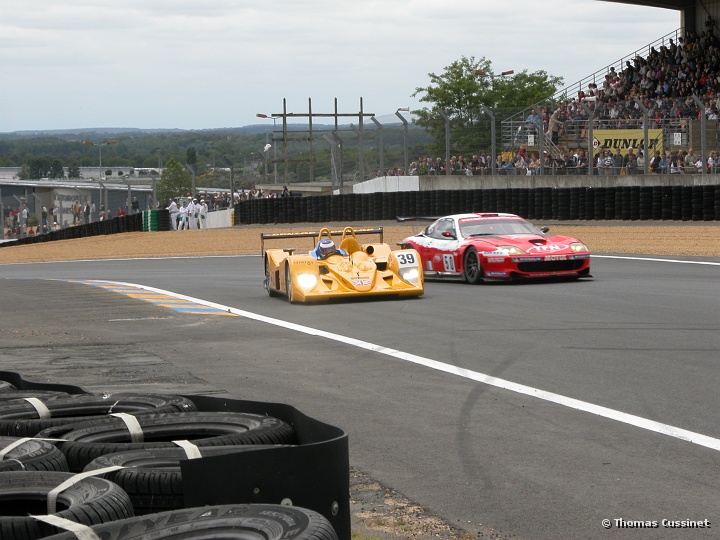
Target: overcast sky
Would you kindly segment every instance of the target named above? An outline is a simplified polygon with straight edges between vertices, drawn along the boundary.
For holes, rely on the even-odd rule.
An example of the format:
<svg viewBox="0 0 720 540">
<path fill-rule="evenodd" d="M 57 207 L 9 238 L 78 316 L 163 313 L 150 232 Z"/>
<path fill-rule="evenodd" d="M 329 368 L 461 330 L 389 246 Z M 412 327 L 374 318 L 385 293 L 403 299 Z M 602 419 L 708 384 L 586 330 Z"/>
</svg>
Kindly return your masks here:
<svg viewBox="0 0 720 540">
<path fill-rule="evenodd" d="M 451 3 L 434 0 L 268 0 L 264 2 L 240 0 L 0 0 L 0 131 L 116 127 L 207 129 L 258 124 L 255 113 L 280 114 L 286 97 L 288 112 L 307 113 L 309 97 L 315 113 L 332 112 L 337 97 L 339 112 L 358 112 L 362 96 L 366 114 L 392 115 L 398 107 L 420 107 L 411 96 L 417 87 L 429 84 L 429 73 L 441 74 L 445 67 L 464 56 L 490 59 L 495 71 L 544 71 L 563 78 L 567 87 L 680 27 L 680 12 L 590 0 L 459 0 Z"/>
</svg>

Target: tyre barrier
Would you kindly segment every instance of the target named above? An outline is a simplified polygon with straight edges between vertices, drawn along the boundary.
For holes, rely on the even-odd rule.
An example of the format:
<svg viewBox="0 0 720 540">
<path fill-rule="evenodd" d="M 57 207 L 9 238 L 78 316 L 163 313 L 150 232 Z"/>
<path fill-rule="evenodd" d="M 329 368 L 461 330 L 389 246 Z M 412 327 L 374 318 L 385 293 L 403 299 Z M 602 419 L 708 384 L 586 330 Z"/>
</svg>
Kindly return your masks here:
<svg viewBox="0 0 720 540">
<path fill-rule="evenodd" d="M 236 216 L 241 224 L 318 222 L 335 221 L 373 221 L 393 219 L 398 216 L 439 216 L 455 213 L 483 211 L 515 213 L 532 220 L 629 220 L 715 221 L 720 219 L 720 185 L 714 186 L 634 186 L 571 188 L 524 188 L 395 192 L 302 197 L 291 199 L 305 204 L 305 211 L 282 211 L 286 204 L 283 198 L 244 201 L 236 205 Z M 258 216 L 258 209 L 262 209 L 262 220 Z"/>
<path fill-rule="evenodd" d="M 84 472 L 118 467 L 122 468 L 98 475 L 119 485 L 130 497 L 136 515 L 140 515 L 184 508 L 184 489 L 180 461 L 191 459 L 184 448 L 176 447 L 113 453 L 97 457 L 84 468 Z M 197 450 L 200 457 L 208 457 L 275 447 L 277 445 L 249 445 L 245 446 L 202 447 Z"/>
<path fill-rule="evenodd" d="M 147 413 L 191 411 L 198 410 L 192 401 L 185 397 L 154 394 L 116 393 L 102 396 L 90 395 L 71 396 L 67 398 L 57 397 L 48 400 L 27 398 L 0 402 L 0 435 L 21 436 L 34 436 L 43 430 L 57 426 L 65 426 L 90 420 L 116 413 L 142 414 Z"/>
<path fill-rule="evenodd" d="M 220 538 L 279 540 L 337 540 L 338 537 L 329 521 L 317 512 L 299 507 L 267 504 L 251 504 L 249 505 L 232 505 L 210 506 L 185 510 L 164 512 L 92 526 L 91 530 L 100 538 L 120 538 L 127 540 L 197 539 Z M 74 533 L 63 533 L 47 537 L 47 540 L 78 540 Z"/>
<path fill-rule="evenodd" d="M 120 487 L 108 480 L 95 477 L 85 478 L 60 492 L 57 496 L 56 512 L 49 508 L 49 494 L 64 482 L 72 478 L 72 474 L 62 472 L 15 471 L 0 473 L 0 537 L 4 540 L 33 540 L 64 532 L 60 529 L 31 516 L 51 513 L 55 516 L 88 526 L 129 518 L 134 516 L 130 499 Z"/>
<path fill-rule="evenodd" d="M 121 450 L 119 459 L 128 462 L 119 478 L 146 478 L 145 483 L 151 484 L 160 477 L 152 471 L 166 452 L 175 453 L 184 452 L 189 440 L 199 447 L 200 458 L 195 459 L 177 459 L 164 473 L 176 476 L 177 482 L 159 481 L 151 488 L 156 494 L 151 497 L 163 499 L 168 484 L 173 486 L 167 501 L 153 503 L 162 508 L 183 502 L 183 509 L 168 513 L 173 522 L 182 521 L 184 516 L 221 516 L 225 510 L 215 510 L 214 506 L 253 507 L 260 505 L 283 505 L 260 511 L 269 518 L 281 516 L 284 510 L 323 516 L 310 519 L 299 515 L 294 520 L 301 525 L 307 521 L 310 525 L 287 531 L 271 520 L 262 533 L 270 539 L 279 529 L 286 538 L 350 539 L 349 456 L 347 436 L 341 429 L 310 418 L 290 405 L 194 395 L 178 397 L 192 400 L 198 412 L 143 413 L 133 418 L 141 428 L 145 443 L 121 442 L 128 437 L 129 424 L 121 418 L 98 418 L 77 424 L 52 426 L 26 446 L 21 441 L 5 452 L 0 447 L 0 463 L 15 458 L 13 451 L 30 454 L 45 441 L 38 440 L 46 435 L 61 435 L 73 440 L 55 441 L 55 446 L 65 457 L 70 471 L 79 471 L 95 460 L 116 459 L 109 450 Z M 19 373 L 0 371 L 0 378 L 8 392 L 54 391 L 72 394 L 72 399 L 97 397 L 76 386 L 27 381 Z M 69 529 L 50 516 L 37 515 L 37 519 L 48 521 L 19 525 L 24 532 L 29 527 L 41 531 L 43 537 Z M 45 493 L 39 493 L 29 503 L 26 499 L 6 508 L 23 507 L 22 519 L 26 519 L 27 513 L 42 514 Z M 147 444 L 140 452 L 158 453 L 142 465 L 126 457 L 135 452 L 133 444 Z M 129 493 L 108 478 L 94 477 L 90 482 L 102 481 L 112 485 L 114 493 L 121 493 L 130 503 L 128 517 L 135 513 Z M 10 493 L 4 497 L 0 483 L 0 524 L 8 500 L 23 499 L 22 494 Z M 173 533 L 168 529 L 155 528 L 154 522 L 146 519 L 143 526 L 152 526 L 154 538 L 171 538 Z M 189 533 L 182 538 L 236 537 L 223 529 L 217 534 Z M 26 471 L 0 472 L 0 480 L 11 474 L 72 474 L 57 472 Z M 102 532 L 115 530 L 111 527 L 101 531 L 101 538 L 113 538 L 112 533 Z M 61 538 L 78 538 L 73 532 L 59 534 Z M 16 538 L 0 528 L 0 538 Z M 71 503 L 58 498 L 58 503 L 72 509 Z M 139 509 L 148 508 L 146 496 Z M 22 532 L 21 538 L 31 538 L 30 533 Z M 256 510 L 236 511 L 251 514 Z M 101 471 L 102 476 L 115 471 Z M 208 446 L 218 442 L 225 446 Z M 145 518 L 161 514 L 144 514 Z"/>
<path fill-rule="evenodd" d="M 113 234 L 121 232 L 134 232 L 143 230 L 143 223 L 142 214 L 134 214 L 113 218 L 105 221 L 73 226 L 63 229 L 46 233 L 20 238 L 13 242 L 8 242 L 0 243 L 0 247 L 5 247 L 13 245 L 21 245 L 32 244 L 49 241 L 73 239 L 93 236 Z M 169 214 L 167 210 L 158 210 L 158 224 L 159 230 L 170 230 L 169 223 Z M 167 229 L 161 227 L 160 224 L 165 223 L 162 212 L 168 214 L 167 221 Z"/>
<path fill-rule="evenodd" d="M 146 414 L 135 417 L 141 431 L 139 436 L 129 430 L 123 418 L 111 417 L 74 424 L 59 425 L 37 432 L 37 438 L 62 439 L 56 446 L 66 455 L 70 471 L 81 472 L 91 461 L 106 454 L 136 450 L 175 448 L 175 440 L 187 440 L 199 447 L 212 446 L 292 444 L 295 439 L 292 427 L 281 420 L 270 416 L 244 413 L 204 412 L 178 412 L 170 414 Z"/>
</svg>

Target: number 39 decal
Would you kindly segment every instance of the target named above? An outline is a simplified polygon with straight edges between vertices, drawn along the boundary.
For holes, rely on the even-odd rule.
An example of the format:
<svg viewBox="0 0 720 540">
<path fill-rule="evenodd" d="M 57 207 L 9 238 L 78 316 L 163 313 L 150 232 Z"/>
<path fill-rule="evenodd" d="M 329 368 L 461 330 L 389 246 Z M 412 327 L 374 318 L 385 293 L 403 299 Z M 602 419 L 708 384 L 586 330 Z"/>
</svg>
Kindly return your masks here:
<svg viewBox="0 0 720 540">
<path fill-rule="evenodd" d="M 399 253 L 396 255 L 398 262 L 399 266 L 403 267 L 406 266 L 417 266 L 417 261 L 415 255 L 412 253 Z"/>
</svg>

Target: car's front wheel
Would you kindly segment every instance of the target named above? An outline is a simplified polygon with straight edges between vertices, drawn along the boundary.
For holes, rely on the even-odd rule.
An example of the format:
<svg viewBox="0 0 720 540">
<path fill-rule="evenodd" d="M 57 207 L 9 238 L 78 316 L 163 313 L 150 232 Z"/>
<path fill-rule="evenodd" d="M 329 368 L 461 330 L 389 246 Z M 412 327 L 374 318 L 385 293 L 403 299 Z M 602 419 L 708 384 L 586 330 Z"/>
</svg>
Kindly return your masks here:
<svg viewBox="0 0 720 540">
<path fill-rule="evenodd" d="M 465 251 L 463 266 L 465 280 L 471 284 L 477 284 L 481 282 L 483 277 L 483 273 L 482 268 L 478 254 L 474 248 L 470 247 Z"/>
<path fill-rule="evenodd" d="M 286 292 L 288 300 L 292 303 L 297 302 L 294 294 L 292 278 L 291 272 L 289 264 L 286 267 L 285 276 Z"/>
</svg>

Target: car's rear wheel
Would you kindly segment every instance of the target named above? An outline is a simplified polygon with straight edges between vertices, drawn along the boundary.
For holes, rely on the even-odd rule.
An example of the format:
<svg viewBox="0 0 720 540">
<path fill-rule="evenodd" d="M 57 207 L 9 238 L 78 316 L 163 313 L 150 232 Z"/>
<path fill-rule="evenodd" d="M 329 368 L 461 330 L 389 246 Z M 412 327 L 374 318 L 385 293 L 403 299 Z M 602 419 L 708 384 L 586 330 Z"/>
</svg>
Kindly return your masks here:
<svg viewBox="0 0 720 540">
<path fill-rule="evenodd" d="M 466 281 L 471 284 L 477 284 L 481 282 L 483 277 L 483 273 L 482 268 L 478 254 L 475 248 L 470 247 L 466 250 L 463 263 L 464 275 Z"/>
</svg>

